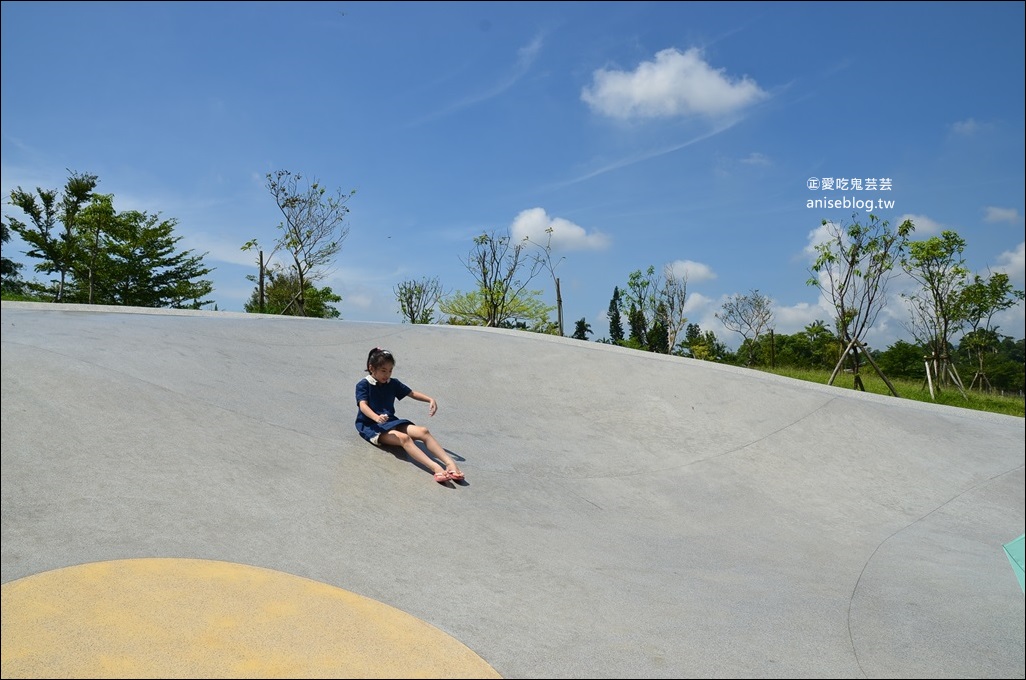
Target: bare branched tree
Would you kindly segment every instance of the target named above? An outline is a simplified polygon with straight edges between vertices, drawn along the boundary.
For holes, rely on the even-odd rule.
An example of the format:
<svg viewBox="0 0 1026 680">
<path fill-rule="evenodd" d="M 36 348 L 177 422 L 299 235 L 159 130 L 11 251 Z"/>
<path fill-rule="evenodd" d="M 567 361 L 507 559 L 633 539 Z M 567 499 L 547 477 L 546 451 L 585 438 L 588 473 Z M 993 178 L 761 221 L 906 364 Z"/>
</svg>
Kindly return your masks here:
<svg viewBox="0 0 1026 680">
<path fill-rule="evenodd" d="M 546 243 L 542 245 L 531 240 L 529 236 L 524 237 L 525 242 L 535 246 L 539 251 L 535 256 L 535 261 L 547 270 L 553 279 L 556 299 L 557 321 L 559 335 L 564 335 L 563 312 L 563 306 L 559 279 L 556 275 L 555 270 L 566 257 L 560 257 L 553 263 L 552 238 L 554 230 L 551 226 L 544 231 L 547 235 Z"/>
<path fill-rule="evenodd" d="M 662 300 L 665 310 L 665 318 L 668 346 L 671 352 L 676 346 L 678 337 L 686 327 L 688 320 L 684 313 L 684 309 L 687 293 L 687 273 L 676 275 L 670 265 L 665 265 L 664 270 L 664 283 L 662 289 Z"/>
<path fill-rule="evenodd" d="M 730 297 L 722 306 L 722 312 L 717 313 L 716 317 L 722 322 L 727 329 L 741 334 L 748 348 L 748 358 L 747 365 L 751 365 L 754 359 L 754 354 L 758 339 L 772 322 L 773 318 L 770 299 L 754 289 L 748 294 L 743 295 L 737 294 Z"/>
<path fill-rule="evenodd" d="M 442 286 L 437 277 L 415 280 L 404 280 L 395 287 L 394 292 L 400 307 L 400 312 L 404 321 L 413 324 L 429 324 L 433 322 L 434 308 L 444 295 Z"/>
<path fill-rule="evenodd" d="M 286 252 L 290 261 L 286 269 L 296 278 L 298 315 L 305 315 L 305 292 L 310 284 L 329 275 L 328 266 L 339 252 L 349 232 L 345 220 L 349 210 L 346 202 L 355 194 L 355 190 L 343 195 L 340 189 L 334 196 L 327 195 L 326 190 L 315 181 L 302 184 L 303 176 L 286 170 L 280 170 L 266 175 L 266 185 L 284 218 L 278 226 L 280 233 L 270 257 L 260 263 L 269 262 L 279 250 Z M 244 251 L 258 246 L 257 240 L 252 240 L 243 246 Z"/>
</svg>

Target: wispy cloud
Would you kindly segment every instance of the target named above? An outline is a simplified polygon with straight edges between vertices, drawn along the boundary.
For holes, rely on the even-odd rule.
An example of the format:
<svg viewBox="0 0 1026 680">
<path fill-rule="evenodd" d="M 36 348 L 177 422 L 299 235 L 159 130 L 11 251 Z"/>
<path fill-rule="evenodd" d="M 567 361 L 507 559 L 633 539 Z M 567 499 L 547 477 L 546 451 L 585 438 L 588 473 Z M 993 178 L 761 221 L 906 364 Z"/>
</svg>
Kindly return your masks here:
<svg viewBox="0 0 1026 680">
<path fill-rule="evenodd" d="M 982 131 L 991 128 L 990 124 L 977 121 L 973 118 L 969 118 L 964 120 L 955 122 L 950 125 L 950 131 L 955 134 L 961 136 L 972 136 Z"/>
<path fill-rule="evenodd" d="M 1007 222 L 1013 224 L 1019 224 L 1023 222 L 1023 217 L 1016 208 L 1003 208 L 991 206 L 985 207 L 985 221 L 990 223 L 1001 222 Z"/>
<path fill-rule="evenodd" d="M 571 179 L 554 184 L 552 188 L 561 188 L 588 180 L 598 176 L 677 151 L 712 137 L 725 131 L 737 124 L 738 120 L 732 120 L 718 125 L 711 130 L 705 133 L 683 142 L 643 152 L 615 161 Z"/>
<path fill-rule="evenodd" d="M 754 152 L 739 161 L 743 164 L 757 166 L 767 166 L 771 165 L 770 159 L 762 153 Z"/>
<path fill-rule="evenodd" d="M 413 125 L 421 124 L 439 118 L 444 117 L 494 98 L 509 90 L 528 73 L 540 54 L 544 43 L 543 36 L 539 34 L 528 44 L 518 49 L 515 63 L 511 71 L 505 76 L 488 86 L 480 90 L 469 94 L 451 103 L 443 108 L 418 119 Z"/>
</svg>

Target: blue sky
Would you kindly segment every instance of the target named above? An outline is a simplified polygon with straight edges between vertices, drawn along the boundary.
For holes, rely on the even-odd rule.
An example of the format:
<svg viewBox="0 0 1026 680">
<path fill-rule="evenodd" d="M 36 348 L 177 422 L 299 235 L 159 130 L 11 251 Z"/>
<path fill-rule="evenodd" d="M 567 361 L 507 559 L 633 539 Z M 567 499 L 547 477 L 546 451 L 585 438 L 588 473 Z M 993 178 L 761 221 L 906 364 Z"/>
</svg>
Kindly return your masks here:
<svg viewBox="0 0 1026 680">
<path fill-rule="evenodd" d="M 355 195 L 349 202 L 349 235 L 325 284 L 341 295 L 343 320 L 400 322 L 393 289 L 401 281 L 436 276 L 447 291 L 475 289 L 463 262 L 481 232 L 498 232 L 543 241 L 550 226 L 568 333 L 583 316 L 598 338 L 609 336 L 606 312 L 614 286 L 624 287 L 632 271 L 669 266 L 688 277 L 688 318 L 735 348 L 739 339 L 714 318 L 727 297 L 756 290 L 772 299 L 777 333 L 793 333 L 833 314 L 806 280 L 821 221 L 848 222 L 854 208 L 807 208 L 814 199 L 874 201 L 874 212 L 895 225 L 910 216 L 921 239 L 952 228 L 966 240 L 965 261 L 974 272 L 1003 271 L 1024 288 L 1024 52 L 1024 3 L 378 2 L 4 2 L 2 6 L 2 187 L 5 214 L 24 217 L 6 201 L 14 187 L 62 189 L 70 171 L 95 174 L 119 211 L 134 209 L 176 219 L 180 247 L 206 256 L 218 309 L 239 312 L 254 288 L 255 254 L 240 249 L 251 238 L 272 245 L 281 217 L 266 186 L 266 175 L 281 168 Z M 906 312 L 896 297 L 883 311 L 868 339 L 876 348 L 909 338 Z M 1025 336 L 1023 305 L 996 319 L 1003 334 Z M 554 305 L 553 280 L 543 273 L 534 286 Z M 24 261 L 21 242 L 11 241 L 4 255 Z M 809 189 L 809 179 L 835 181 L 832 189 Z M 895 297 L 908 283 L 898 279 L 889 288 Z"/>
</svg>

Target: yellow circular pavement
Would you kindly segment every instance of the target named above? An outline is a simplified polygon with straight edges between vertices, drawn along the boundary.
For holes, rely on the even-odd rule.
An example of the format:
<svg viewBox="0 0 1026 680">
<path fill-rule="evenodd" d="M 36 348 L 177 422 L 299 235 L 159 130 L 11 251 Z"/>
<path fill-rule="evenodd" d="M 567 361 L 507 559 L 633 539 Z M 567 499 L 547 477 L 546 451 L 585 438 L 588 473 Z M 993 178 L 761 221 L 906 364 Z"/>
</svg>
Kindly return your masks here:
<svg viewBox="0 0 1026 680">
<path fill-rule="evenodd" d="M 431 625 L 390 606 L 332 586 L 272 570 L 219 561 L 149 558 L 83 564 L 27 577 L 2 585 L 2 677 L 12 678 L 106 677 L 231 678 L 356 678 L 500 678 L 496 671 L 466 646 Z"/>
</svg>

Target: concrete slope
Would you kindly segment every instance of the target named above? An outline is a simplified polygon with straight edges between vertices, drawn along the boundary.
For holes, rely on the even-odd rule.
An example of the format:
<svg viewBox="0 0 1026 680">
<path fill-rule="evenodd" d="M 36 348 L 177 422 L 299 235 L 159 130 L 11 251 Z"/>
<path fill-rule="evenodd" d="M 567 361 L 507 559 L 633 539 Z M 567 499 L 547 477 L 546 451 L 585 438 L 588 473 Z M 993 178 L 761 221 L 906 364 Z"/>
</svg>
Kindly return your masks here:
<svg viewBox="0 0 1026 680">
<path fill-rule="evenodd" d="M 2 578 L 5 589 L 22 579 L 75 566 L 138 559 L 206 560 L 268 570 L 345 590 L 425 623 L 463 645 L 503 677 L 1023 678 L 1025 601 L 1001 545 L 1024 533 L 1024 420 L 867 394 L 696 361 L 517 331 L 285 318 L 213 312 L 2 303 Z M 423 402 L 399 401 L 399 414 L 429 427 L 466 473 L 466 484 L 444 486 L 401 455 L 377 449 L 356 436 L 354 390 L 370 347 L 389 348 L 397 359 L 394 377 L 438 399 L 439 412 L 431 419 Z M 4 605 L 5 658 L 9 629 L 30 627 Z"/>
</svg>

